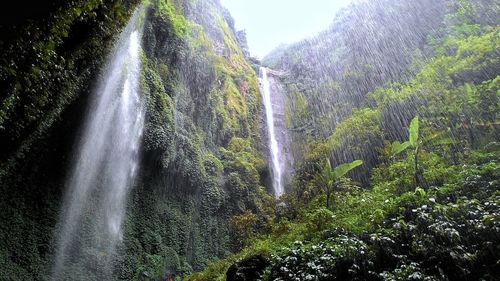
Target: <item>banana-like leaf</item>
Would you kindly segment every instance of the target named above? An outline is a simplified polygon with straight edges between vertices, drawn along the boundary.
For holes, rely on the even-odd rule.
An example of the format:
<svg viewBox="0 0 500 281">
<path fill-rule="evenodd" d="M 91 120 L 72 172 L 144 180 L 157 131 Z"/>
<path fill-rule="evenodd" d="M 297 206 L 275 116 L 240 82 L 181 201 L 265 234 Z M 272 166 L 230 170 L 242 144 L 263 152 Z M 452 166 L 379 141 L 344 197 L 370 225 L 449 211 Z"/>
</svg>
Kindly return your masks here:
<svg viewBox="0 0 500 281">
<path fill-rule="evenodd" d="M 322 164 L 321 170 L 319 176 L 322 181 L 326 184 L 327 183 L 331 180 L 333 179 L 333 170 L 331 166 L 330 160 L 328 158 L 323 161 L 322 162 L 323 166 Z"/>
<path fill-rule="evenodd" d="M 326 159 L 324 162 L 322 172 L 325 174 L 329 174 L 333 173 L 333 170 L 329 159 Z"/>
<path fill-rule="evenodd" d="M 410 144 L 408 141 L 403 143 L 398 142 L 400 141 L 396 141 L 392 143 L 391 150 L 391 154 L 394 156 L 398 154 L 407 149 L 410 145 Z"/>
<path fill-rule="evenodd" d="M 409 131 L 409 142 L 411 146 L 416 147 L 418 142 L 419 132 L 419 119 L 417 115 L 411 122 L 410 124 Z"/>
<path fill-rule="evenodd" d="M 334 175 L 336 179 L 337 179 L 343 176 L 353 169 L 363 164 L 363 161 L 361 160 L 356 160 L 350 163 L 347 163 L 340 165 L 334 169 Z"/>
</svg>

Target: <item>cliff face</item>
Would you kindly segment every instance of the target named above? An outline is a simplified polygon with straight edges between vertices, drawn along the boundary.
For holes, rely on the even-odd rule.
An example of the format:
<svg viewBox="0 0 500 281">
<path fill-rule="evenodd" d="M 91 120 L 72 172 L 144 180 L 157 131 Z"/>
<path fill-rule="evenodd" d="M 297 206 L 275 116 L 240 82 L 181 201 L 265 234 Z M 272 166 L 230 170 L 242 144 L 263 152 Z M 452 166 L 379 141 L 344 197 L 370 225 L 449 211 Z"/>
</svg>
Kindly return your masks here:
<svg viewBox="0 0 500 281">
<path fill-rule="evenodd" d="M 340 12 L 329 28 L 314 37 L 292 45 L 279 47 L 264 59 L 264 63 L 277 70 L 287 74 L 282 79 L 287 89 L 288 125 L 292 130 L 293 143 L 298 149 L 293 149 L 295 159 L 304 159 L 304 147 L 308 139 L 318 139 L 327 138 L 340 122 L 352 114 L 352 109 L 373 105 L 367 96 L 371 92 L 387 83 L 408 81 L 416 70 L 409 67 L 415 62 L 430 55 L 431 49 L 425 47 L 427 37 L 435 35 L 436 30 L 441 26 L 448 8 L 446 1 L 419 0 L 410 2 L 386 0 L 376 1 L 355 1 L 352 5 Z M 341 161 L 349 162 L 349 158 Z"/>
<path fill-rule="evenodd" d="M 242 241 L 229 224 L 232 217 L 247 212 L 263 214 L 270 199 L 261 183 L 268 173 L 261 155 L 261 104 L 256 73 L 248 63 L 239 41 L 244 42 L 236 33 L 232 18 L 217 0 L 206 1 L 154 0 L 149 5 L 143 43 L 143 70 L 141 83 L 147 108 L 140 175 L 135 187 L 130 195 L 121 248 L 115 276 L 134 281 L 140 273 L 147 271 L 152 278 L 159 278 L 169 273 L 181 274 L 201 269 L 207 262 L 241 246 Z M 4 26 L 1 34 L 10 34 L 13 29 L 17 35 L 3 35 L 0 73 L 2 90 L 0 114 L 1 160 L 0 172 L 2 197 L 0 201 L 0 280 L 42 280 L 48 276 L 54 251 L 54 235 L 68 168 L 71 164 L 73 147 L 80 137 L 80 129 L 88 102 L 87 97 L 119 30 L 127 21 L 138 1 L 72 1 L 68 4 L 47 3 L 48 11 L 12 25 Z M 265 219 L 253 225 L 256 231 L 264 227 Z M 74 272 L 84 280 L 93 278 L 83 272 Z"/>
<path fill-rule="evenodd" d="M 138 1 L 39 1 L 34 7 L 20 7 L 22 11 L 5 9 L 12 16 L 2 17 L 1 36 L 0 77 L 0 191 L 2 195 L 0 199 L 0 280 L 41 280 L 46 276 L 50 267 L 50 257 L 53 251 L 52 240 L 53 230 L 59 210 L 66 170 L 69 165 L 70 154 L 86 108 L 87 98 L 106 56 L 113 44 L 115 36 L 126 23 Z M 15 21 L 7 21 L 17 15 Z M 45 8 L 37 10 L 40 5 Z"/>
<path fill-rule="evenodd" d="M 452 32 L 467 32 L 451 30 L 450 26 L 460 25 L 462 20 L 473 26 L 495 26 L 498 9 L 485 7 L 495 7 L 491 0 L 463 1 L 433 1 L 427 0 L 407 1 L 378 0 L 374 1 L 355 1 L 352 5 L 340 12 L 330 27 L 313 38 L 288 46 L 279 47 L 264 59 L 263 63 L 276 70 L 284 73 L 281 80 L 285 87 L 287 125 L 291 133 L 293 155 L 297 163 L 304 163 L 307 167 L 325 154 L 330 155 L 335 166 L 358 159 L 365 159 L 365 164 L 353 178 L 367 186 L 370 182 L 370 169 L 378 164 L 385 136 L 402 140 L 407 137 L 403 126 L 429 102 L 414 95 L 399 103 L 389 103 L 380 112 L 365 109 L 376 109 L 379 104 L 375 96 L 384 88 L 389 88 L 397 92 L 400 86 L 413 81 L 424 70 L 427 63 L 437 57 L 454 54 L 455 49 L 443 54 L 439 46 Z M 464 79 L 452 78 L 456 85 L 487 80 L 494 77 L 496 65 L 490 64 L 482 73 L 478 72 Z M 451 16 L 456 13 L 461 15 Z"/>
<path fill-rule="evenodd" d="M 150 19 L 145 31 L 145 66 L 144 81 L 150 92 L 147 102 L 146 128 L 144 138 L 144 160 L 141 179 L 131 198 L 127 228 L 122 274 L 126 276 L 137 274 L 137 267 L 158 277 L 167 272 L 181 274 L 203 268 L 208 261 L 224 255 L 239 244 L 229 225 L 229 220 L 232 216 L 250 210 L 255 213 L 261 213 L 263 208 L 263 197 L 267 197 L 261 184 L 261 175 L 267 174 L 260 152 L 260 118 L 261 104 L 256 73 L 248 63 L 237 41 L 230 16 L 217 1 L 158 1 L 158 6 L 150 11 Z"/>
</svg>

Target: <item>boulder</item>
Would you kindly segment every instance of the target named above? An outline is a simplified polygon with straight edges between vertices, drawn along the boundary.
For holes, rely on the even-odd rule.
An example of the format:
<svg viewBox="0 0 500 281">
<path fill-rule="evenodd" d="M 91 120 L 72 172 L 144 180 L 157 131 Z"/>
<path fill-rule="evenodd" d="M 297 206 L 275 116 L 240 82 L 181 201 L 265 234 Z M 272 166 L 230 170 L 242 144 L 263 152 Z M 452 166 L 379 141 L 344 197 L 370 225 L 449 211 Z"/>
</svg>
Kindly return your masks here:
<svg viewBox="0 0 500 281">
<path fill-rule="evenodd" d="M 262 255 L 256 255 L 243 260 L 232 265 L 228 270 L 226 274 L 227 281 L 250 281 L 259 280 L 263 276 L 265 268 L 270 264 L 268 260 Z"/>
</svg>

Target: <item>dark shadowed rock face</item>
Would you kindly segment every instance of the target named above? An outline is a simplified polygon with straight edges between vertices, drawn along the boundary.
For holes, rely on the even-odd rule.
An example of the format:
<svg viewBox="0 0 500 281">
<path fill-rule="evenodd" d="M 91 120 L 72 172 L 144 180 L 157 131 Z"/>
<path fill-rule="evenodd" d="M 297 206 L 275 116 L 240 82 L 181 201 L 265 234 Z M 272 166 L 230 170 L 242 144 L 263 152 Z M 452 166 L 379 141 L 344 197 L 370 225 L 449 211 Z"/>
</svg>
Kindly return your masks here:
<svg viewBox="0 0 500 281">
<path fill-rule="evenodd" d="M 232 265 L 228 270 L 226 274 L 227 281 L 244 281 L 259 280 L 263 275 L 265 268 L 269 265 L 269 261 L 264 257 L 260 255 L 256 255 L 248 258 Z"/>
<path fill-rule="evenodd" d="M 81 121 L 87 105 L 89 95 L 106 56 L 110 51 L 117 35 L 126 23 L 139 1 L 89 1 L 85 0 L 69 1 L 55 1 L 42 0 L 14 3 L 0 12 L 0 77 L 0 109 L 2 117 L 0 123 L 0 197 L 0 245 L 0 280 L 47 280 L 53 246 L 52 235 L 60 205 L 68 163 L 72 157 L 72 145 L 78 141 Z"/>
</svg>

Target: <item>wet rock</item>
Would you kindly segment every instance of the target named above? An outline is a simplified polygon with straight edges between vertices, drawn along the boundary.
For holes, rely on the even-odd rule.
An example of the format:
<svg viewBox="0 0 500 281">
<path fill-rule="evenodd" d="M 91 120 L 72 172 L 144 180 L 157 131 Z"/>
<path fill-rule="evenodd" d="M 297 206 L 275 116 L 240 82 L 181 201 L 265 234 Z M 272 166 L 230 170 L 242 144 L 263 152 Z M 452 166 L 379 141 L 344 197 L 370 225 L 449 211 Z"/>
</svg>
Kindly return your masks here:
<svg viewBox="0 0 500 281">
<path fill-rule="evenodd" d="M 265 268 L 269 265 L 269 261 L 261 255 L 257 255 L 248 258 L 232 265 L 228 270 L 226 274 L 227 281 L 244 281 L 259 280 L 263 275 Z"/>
</svg>

